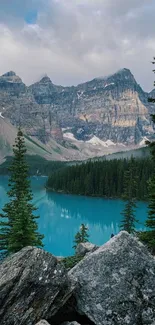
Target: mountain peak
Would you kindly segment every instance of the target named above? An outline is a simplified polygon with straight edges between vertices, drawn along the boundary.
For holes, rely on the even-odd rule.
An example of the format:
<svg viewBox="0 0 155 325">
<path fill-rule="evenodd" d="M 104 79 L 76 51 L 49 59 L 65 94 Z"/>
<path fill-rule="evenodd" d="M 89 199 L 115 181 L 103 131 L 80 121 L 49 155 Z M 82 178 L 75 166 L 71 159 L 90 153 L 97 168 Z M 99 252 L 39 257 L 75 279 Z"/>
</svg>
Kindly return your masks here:
<svg viewBox="0 0 155 325">
<path fill-rule="evenodd" d="M 48 83 L 52 83 L 51 79 L 46 75 L 38 82 L 46 84 Z"/>
<path fill-rule="evenodd" d="M 123 68 L 119 70 L 114 74 L 124 74 L 128 75 L 133 76 L 133 75 L 130 70 L 131 69 L 125 68 Z"/>
<path fill-rule="evenodd" d="M 4 74 L 0 77 L 1 82 L 14 83 L 22 83 L 22 81 L 20 77 L 16 75 L 16 73 L 12 71 L 10 71 Z"/>
<path fill-rule="evenodd" d="M 131 73 L 130 69 L 124 68 L 121 69 L 116 72 L 106 76 L 101 76 L 94 79 L 97 80 L 101 80 L 105 81 L 110 78 L 118 76 L 126 77 L 126 79 L 129 78 L 134 78 L 133 74 Z"/>
<path fill-rule="evenodd" d="M 8 71 L 10 72 L 6 72 L 6 73 L 1 76 L 3 77 L 12 77 L 16 76 L 16 73 L 13 71 Z"/>
<path fill-rule="evenodd" d="M 117 71 L 123 72 L 127 72 L 131 74 L 131 73 L 130 69 L 126 68 L 123 68 Z"/>
<path fill-rule="evenodd" d="M 117 71 L 117 72 L 107 78 L 110 79 L 118 79 L 119 82 L 124 82 L 124 81 L 128 83 L 128 82 L 130 83 L 134 83 L 135 85 L 136 81 L 133 75 L 130 70 L 131 69 L 124 68 Z"/>
</svg>

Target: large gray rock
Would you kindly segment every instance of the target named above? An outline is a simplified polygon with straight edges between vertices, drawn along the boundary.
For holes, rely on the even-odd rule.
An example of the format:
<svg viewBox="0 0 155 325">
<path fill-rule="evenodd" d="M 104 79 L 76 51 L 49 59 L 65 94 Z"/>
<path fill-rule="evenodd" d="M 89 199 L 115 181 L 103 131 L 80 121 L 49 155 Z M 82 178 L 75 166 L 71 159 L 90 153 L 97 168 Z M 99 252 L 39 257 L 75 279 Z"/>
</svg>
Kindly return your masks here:
<svg viewBox="0 0 155 325">
<path fill-rule="evenodd" d="M 24 249 L 5 260 L 0 266 L 0 325 L 35 325 L 40 319 L 44 319 L 48 320 L 59 311 L 60 308 L 65 304 L 72 294 L 75 286 L 73 282 L 69 281 L 64 268 L 57 260 L 57 258 L 41 249 L 30 247 Z"/>
<path fill-rule="evenodd" d="M 42 320 L 40 321 L 35 325 L 50 325 L 46 320 Z"/>
<path fill-rule="evenodd" d="M 72 322 L 66 322 L 60 325 L 81 325 L 75 321 Z"/>
<path fill-rule="evenodd" d="M 82 261 L 69 272 L 70 278 L 77 279 L 79 285 L 75 295 L 77 303 L 77 309 L 79 314 L 83 314 L 96 325 L 145 325 L 152 324 L 155 319 L 155 260 L 153 256 L 151 256 L 146 247 L 141 243 L 135 237 L 131 236 L 126 232 L 121 232 L 104 245 L 94 252 L 85 257 Z"/>
<path fill-rule="evenodd" d="M 75 321 L 71 321 L 73 322 L 65 322 L 60 325 L 81 325 Z M 42 320 L 40 321 L 35 325 L 50 325 L 46 320 Z"/>
<path fill-rule="evenodd" d="M 95 245 L 89 242 L 85 242 L 87 243 L 81 243 L 77 246 L 76 250 L 76 254 L 79 255 L 83 256 L 87 254 L 88 253 L 95 251 L 97 248 L 98 250 L 98 246 Z"/>
</svg>

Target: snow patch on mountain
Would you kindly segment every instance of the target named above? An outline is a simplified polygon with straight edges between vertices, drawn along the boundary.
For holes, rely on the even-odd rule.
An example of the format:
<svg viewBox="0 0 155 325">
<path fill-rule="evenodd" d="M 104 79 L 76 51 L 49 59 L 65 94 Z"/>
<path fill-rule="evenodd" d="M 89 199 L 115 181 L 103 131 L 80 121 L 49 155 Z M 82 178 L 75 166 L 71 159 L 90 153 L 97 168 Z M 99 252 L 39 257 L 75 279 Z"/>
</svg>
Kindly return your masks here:
<svg viewBox="0 0 155 325">
<path fill-rule="evenodd" d="M 64 139 L 72 141 L 76 142 L 74 141 L 79 142 L 84 142 L 82 141 L 81 141 L 75 138 L 73 134 L 74 133 L 68 132 L 67 132 L 63 134 Z"/>
<path fill-rule="evenodd" d="M 85 91 L 78 91 L 77 94 L 78 99 L 80 99 L 84 92 Z"/>
<path fill-rule="evenodd" d="M 115 145 L 126 146 L 122 144 L 117 144 L 108 139 L 107 141 L 104 141 L 100 139 L 96 136 L 93 136 L 90 140 L 86 141 L 79 140 L 75 138 L 74 134 L 70 132 L 64 132 L 63 135 L 64 139 L 72 141 L 79 143 L 88 144 L 95 146 L 97 146 L 107 148 L 117 146 Z"/>
<path fill-rule="evenodd" d="M 70 129 L 70 127 L 65 127 L 67 128 L 62 128 L 62 132 L 63 132 Z"/>
<path fill-rule="evenodd" d="M 94 136 L 89 140 L 85 142 L 95 145 L 101 145 L 105 147 L 106 146 L 104 141 L 100 140 L 98 137 Z"/>
<path fill-rule="evenodd" d="M 110 140 L 104 141 L 103 141 L 97 137 L 95 136 L 94 136 L 89 140 L 85 142 L 95 145 L 100 145 L 104 147 L 115 146 L 116 144 Z"/>
<path fill-rule="evenodd" d="M 105 142 L 107 145 L 108 146 L 113 146 L 114 145 L 115 147 L 116 144 L 110 140 L 108 140 Z"/>
<path fill-rule="evenodd" d="M 83 144 L 87 145 L 86 144 L 102 148 L 110 148 L 118 146 L 123 147 L 125 147 L 125 145 L 121 143 L 115 143 L 109 139 L 105 141 L 102 140 L 96 136 L 93 136 L 90 140 L 86 141 L 79 140 L 75 138 L 74 134 L 70 132 L 64 132 L 63 135 L 64 139 L 69 141 L 73 141 L 77 143 L 77 144 L 79 143 Z"/>
<path fill-rule="evenodd" d="M 63 136 L 64 138 L 72 140 L 77 141 L 73 134 L 74 133 L 67 132 L 63 134 Z"/>
<path fill-rule="evenodd" d="M 4 116 L 2 116 L 2 112 L 0 112 L 0 117 L 4 119 Z"/>
<path fill-rule="evenodd" d="M 112 83 L 107 84 L 103 87 L 105 88 L 111 85 L 112 85 L 116 84 L 112 82 Z"/>
<path fill-rule="evenodd" d="M 148 141 L 150 140 L 146 137 L 142 137 L 144 138 L 140 141 L 139 145 L 141 146 L 145 146 L 146 145 L 146 141 Z"/>
</svg>

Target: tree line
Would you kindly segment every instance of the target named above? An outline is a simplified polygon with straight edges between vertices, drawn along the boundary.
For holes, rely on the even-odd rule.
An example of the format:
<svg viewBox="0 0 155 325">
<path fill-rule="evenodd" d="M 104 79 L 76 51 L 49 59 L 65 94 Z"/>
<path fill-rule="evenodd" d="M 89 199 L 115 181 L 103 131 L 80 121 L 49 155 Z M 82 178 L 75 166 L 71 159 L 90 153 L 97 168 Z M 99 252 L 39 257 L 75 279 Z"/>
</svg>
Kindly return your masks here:
<svg viewBox="0 0 155 325">
<path fill-rule="evenodd" d="M 135 197 L 140 200 L 148 200 L 148 185 L 147 183 L 153 172 L 153 160 L 149 157 L 147 158 L 137 158 L 125 159 L 106 161 L 101 161 L 89 162 L 78 165 L 67 167 L 57 171 L 49 176 L 47 183 L 47 188 L 57 191 L 73 194 L 93 196 L 100 196 L 110 198 L 119 198 L 123 197 L 124 193 L 124 186 L 125 182 L 126 174 L 132 161 L 133 166 L 138 185 L 136 189 Z"/>
<path fill-rule="evenodd" d="M 34 176 L 34 175 L 41 176 L 43 175 L 48 176 L 53 172 L 60 169 L 65 167 L 67 163 L 66 162 L 56 161 L 49 161 L 42 157 L 38 155 L 27 155 L 26 153 L 25 157 L 25 161 L 28 166 L 29 166 L 28 170 L 28 174 Z M 13 162 L 13 157 L 9 156 L 7 156 L 5 161 L 0 166 L 0 175 L 10 175 L 11 172 L 10 172 L 9 168 L 10 166 Z"/>
</svg>

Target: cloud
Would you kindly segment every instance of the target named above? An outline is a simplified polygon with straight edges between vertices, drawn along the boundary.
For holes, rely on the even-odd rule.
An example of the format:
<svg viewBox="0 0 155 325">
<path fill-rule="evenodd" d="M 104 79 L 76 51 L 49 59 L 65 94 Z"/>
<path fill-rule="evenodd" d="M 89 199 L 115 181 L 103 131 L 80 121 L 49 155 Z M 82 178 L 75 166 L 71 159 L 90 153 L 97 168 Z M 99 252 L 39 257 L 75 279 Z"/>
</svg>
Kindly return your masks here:
<svg viewBox="0 0 155 325">
<path fill-rule="evenodd" d="M 150 63 L 155 53 L 155 45 L 154 14 L 155 6 L 154 1 L 140 0 L 73 0 L 30 0 L 1 0 L 0 27 L 0 42 L 1 46 L 0 57 L 0 74 L 10 70 L 14 70 L 19 74 L 28 85 L 37 80 L 46 73 L 50 76 L 54 83 L 67 85 L 76 84 L 98 76 L 110 74 L 121 68 L 125 67 L 130 68 L 138 81 L 147 90 L 152 88 L 153 80 L 152 67 Z"/>
</svg>

